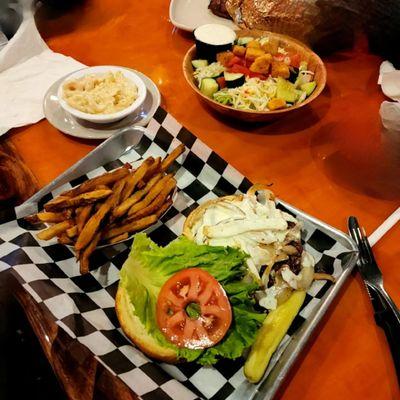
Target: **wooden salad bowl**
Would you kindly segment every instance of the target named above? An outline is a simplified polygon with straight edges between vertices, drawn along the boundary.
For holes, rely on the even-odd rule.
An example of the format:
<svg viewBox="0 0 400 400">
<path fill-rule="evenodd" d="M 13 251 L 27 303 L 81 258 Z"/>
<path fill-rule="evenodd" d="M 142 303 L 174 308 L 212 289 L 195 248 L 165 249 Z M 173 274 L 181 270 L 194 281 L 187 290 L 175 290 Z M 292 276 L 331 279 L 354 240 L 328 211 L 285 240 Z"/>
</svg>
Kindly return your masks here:
<svg viewBox="0 0 400 400">
<path fill-rule="evenodd" d="M 301 103 L 288 108 L 271 111 L 241 110 L 236 109 L 228 105 L 224 105 L 202 94 L 199 89 L 193 76 L 193 69 L 191 61 L 196 58 L 196 46 L 194 45 L 189 49 L 184 58 L 183 63 L 183 72 L 186 79 L 191 87 L 206 104 L 218 112 L 228 117 L 250 122 L 271 121 L 284 116 L 309 104 L 320 95 L 324 88 L 326 83 L 326 69 L 323 62 L 320 57 L 304 44 L 297 40 L 285 35 L 261 30 L 240 30 L 236 32 L 238 37 L 252 36 L 255 37 L 269 37 L 278 41 L 279 47 L 283 48 L 290 53 L 298 53 L 303 61 L 308 61 L 308 70 L 314 71 L 314 79 L 317 85 L 312 94 Z"/>
</svg>

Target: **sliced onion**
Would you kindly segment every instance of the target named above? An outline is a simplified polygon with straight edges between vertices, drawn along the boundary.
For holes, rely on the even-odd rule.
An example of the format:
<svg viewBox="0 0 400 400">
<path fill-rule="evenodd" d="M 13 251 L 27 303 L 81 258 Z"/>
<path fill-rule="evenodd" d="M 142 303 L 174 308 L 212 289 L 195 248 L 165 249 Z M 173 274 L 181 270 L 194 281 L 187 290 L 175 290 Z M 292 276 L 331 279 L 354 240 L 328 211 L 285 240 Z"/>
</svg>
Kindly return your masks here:
<svg viewBox="0 0 400 400">
<path fill-rule="evenodd" d="M 302 278 L 298 281 L 297 286 L 297 288 L 306 290 L 310 287 L 312 282 L 314 278 L 314 267 L 310 267 L 306 266 L 308 267 L 303 267 L 299 275 Z"/>
</svg>

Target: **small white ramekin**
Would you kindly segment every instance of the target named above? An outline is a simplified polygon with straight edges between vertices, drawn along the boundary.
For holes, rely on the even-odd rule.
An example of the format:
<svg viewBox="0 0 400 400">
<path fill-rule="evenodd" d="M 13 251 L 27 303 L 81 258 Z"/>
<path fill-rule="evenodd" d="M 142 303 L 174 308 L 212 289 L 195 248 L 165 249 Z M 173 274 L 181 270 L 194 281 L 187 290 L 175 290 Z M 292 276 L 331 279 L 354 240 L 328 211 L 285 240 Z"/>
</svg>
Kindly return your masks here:
<svg viewBox="0 0 400 400">
<path fill-rule="evenodd" d="M 61 106 L 64 110 L 76 117 L 90 122 L 102 124 L 114 122 L 119 120 L 127 116 L 141 106 L 146 96 L 146 87 L 144 82 L 137 74 L 126 68 L 115 66 L 95 66 L 81 69 L 68 75 L 61 83 L 58 89 L 57 95 Z M 70 106 L 63 98 L 63 85 L 67 82 L 73 79 L 77 79 L 90 74 L 103 74 L 109 72 L 118 72 L 118 71 L 122 72 L 125 77 L 133 82 L 138 87 L 138 97 L 131 105 L 122 110 L 115 113 L 107 114 L 91 114 L 82 112 Z"/>
</svg>

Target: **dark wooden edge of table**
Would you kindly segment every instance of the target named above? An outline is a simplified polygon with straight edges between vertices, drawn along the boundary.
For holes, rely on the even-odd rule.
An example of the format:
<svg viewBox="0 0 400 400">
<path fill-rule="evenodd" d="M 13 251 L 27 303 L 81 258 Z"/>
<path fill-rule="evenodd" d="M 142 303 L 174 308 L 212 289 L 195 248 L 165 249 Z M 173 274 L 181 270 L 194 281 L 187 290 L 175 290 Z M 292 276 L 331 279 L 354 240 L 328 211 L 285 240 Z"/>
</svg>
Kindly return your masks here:
<svg viewBox="0 0 400 400">
<path fill-rule="evenodd" d="M 50 312 L 36 302 L 33 298 L 23 287 L 12 272 L 9 274 L 9 284 L 13 294 L 23 309 L 32 328 L 40 343 L 44 353 L 69 399 L 74 400 L 105 399 L 135 400 L 139 399 L 122 380 L 115 376 L 96 359 L 91 351 L 70 336 L 56 324 Z"/>
</svg>

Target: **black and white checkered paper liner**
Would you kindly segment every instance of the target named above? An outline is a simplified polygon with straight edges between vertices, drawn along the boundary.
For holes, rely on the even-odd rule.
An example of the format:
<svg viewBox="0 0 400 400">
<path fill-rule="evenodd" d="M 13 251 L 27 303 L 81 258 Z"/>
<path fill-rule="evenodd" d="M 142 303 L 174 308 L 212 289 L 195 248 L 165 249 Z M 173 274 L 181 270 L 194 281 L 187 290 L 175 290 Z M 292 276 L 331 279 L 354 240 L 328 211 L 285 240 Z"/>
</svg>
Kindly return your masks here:
<svg viewBox="0 0 400 400">
<path fill-rule="evenodd" d="M 183 141 L 188 151 L 174 163 L 179 190 L 173 206 L 150 233 L 151 238 L 160 245 L 165 245 L 181 234 L 185 217 L 202 202 L 224 195 L 247 191 L 251 184 L 248 180 L 164 111 L 160 108 L 149 124 L 139 144 L 117 160 L 102 166 L 58 188 L 42 198 L 37 204 L 26 204 L 0 214 L 0 270 L 12 267 L 23 286 L 41 306 L 48 309 L 62 328 L 71 336 L 90 349 L 99 360 L 143 399 L 158 399 L 190 400 L 196 398 L 219 399 L 235 399 L 250 398 L 256 393 L 258 385 L 247 383 L 242 371 L 243 360 L 221 360 L 213 367 L 201 367 L 193 363 L 174 365 L 154 362 L 145 356 L 126 339 L 122 332 L 115 313 L 114 300 L 118 285 L 119 271 L 128 255 L 130 244 L 121 244 L 98 251 L 92 256 L 90 273 L 81 277 L 79 267 L 71 250 L 55 241 L 42 241 L 36 238 L 36 233 L 22 217 L 42 209 L 43 204 L 63 191 L 76 185 L 87 179 L 118 167 L 127 162 L 135 163 L 148 156 L 164 156 Z M 314 257 L 317 263 L 337 277 L 342 273 L 342 264 L 339 255 L 348 250 L 308 221 L 304 221 L 304 246 Z M 331 284 L 323 281 L 315 281 L 309 290 L 303 306 L 277 351 L 269 367 L 271 369 L 290 341 L 291 337 L 319 305 Z"/>
</svg>

